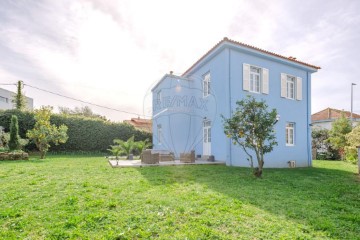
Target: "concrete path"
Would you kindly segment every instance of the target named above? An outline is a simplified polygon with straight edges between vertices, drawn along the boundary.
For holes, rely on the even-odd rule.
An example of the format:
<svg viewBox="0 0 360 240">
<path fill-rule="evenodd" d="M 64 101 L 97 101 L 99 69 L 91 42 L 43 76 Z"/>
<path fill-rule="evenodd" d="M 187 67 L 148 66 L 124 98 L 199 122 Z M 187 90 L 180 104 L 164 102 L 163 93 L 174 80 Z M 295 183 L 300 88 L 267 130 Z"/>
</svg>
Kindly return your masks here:
<svg viewBox="0 0 360 240">
<path fill-rule="evenodd" d="M 141 160 L 117 160 L 119 161 L 113 160 L 108 160 L 109 163 L 111 167 L 115 168 L 116 167 L 140 167 L 159 166 L 169 166 L 188 165 L 225 165 L 225 162 L 216 161 L 212 162 L 204 160 L 196 160 L 195 163 L 184 163 L 180 162 L 180 160 L 171 161 L 161 162 L 158 164 L 143 164 L 142 165 Z"/>
</svg>

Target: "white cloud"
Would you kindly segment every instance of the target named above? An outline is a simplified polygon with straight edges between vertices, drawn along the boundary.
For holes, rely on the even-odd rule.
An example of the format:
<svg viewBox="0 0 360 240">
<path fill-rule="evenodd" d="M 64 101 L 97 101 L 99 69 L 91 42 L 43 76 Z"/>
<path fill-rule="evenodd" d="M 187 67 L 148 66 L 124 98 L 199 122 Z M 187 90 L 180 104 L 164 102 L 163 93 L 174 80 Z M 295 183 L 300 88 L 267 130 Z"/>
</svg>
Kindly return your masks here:
<svg viewBox="0 0 360 240">
<path fill-rule="evenodd" d="M 0 76 L 9 79 L 20 78 L 29 83 L 49 90 L 114 108 L 142 113 L 143 100 L 152 85 L 170 70 L 180 74 L 225 36 L 281 54 L 295 56 L 299 59 L 323 67 L 320 71 L 313 76 L 313 110 L 316 111 L 329 106 L 348 109 L 349 84 L 353 81 L 360 83 L 356 78 L 360 73 L 358 67 L 360 53 L 357 44 L 360 40 L 360 34 L 356 30 L 360 19 L 356 11 L 360 5 L 354 0 L 345 5 L 338 1 L 331 1 L 304 3 L 300 1 L 276 1 L 270 4 L 266 1 L 167 1 L 163 0 L 145 1 L 109 1 L 83 0 L 81 1 L 47 1 L 43 3 L 31 4 L 1 6 L 0 17 L 0 52 L 5 49 L 4 53 L 9 62 L 0 62 Z M 77 106 L 82 104 L 30 90 L 38 106 L 43 104 Z M 132 117 L 130 116 L 93 107 L 95 111 L 117 120 Z M 360 95 L 355 100 L 355 109 L 360 112 Z M 324 93 L 333 95 L 331 99 L 324 97 Z"/>
</svg>

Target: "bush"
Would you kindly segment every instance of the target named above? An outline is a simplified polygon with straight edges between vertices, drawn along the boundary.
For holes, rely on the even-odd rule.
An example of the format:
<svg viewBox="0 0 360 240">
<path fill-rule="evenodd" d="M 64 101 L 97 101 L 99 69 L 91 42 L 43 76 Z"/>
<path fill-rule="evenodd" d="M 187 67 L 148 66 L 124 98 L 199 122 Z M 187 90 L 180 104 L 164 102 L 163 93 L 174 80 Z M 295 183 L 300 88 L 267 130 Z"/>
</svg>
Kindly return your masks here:
<svg viewBox="0 0 360 240">
<path fill-rule="evenodd" d="M 353 147 L 346 147 L 345 154 L 346 154 L 345 156 L 345 160 L 351 163 L 356 164 L 357 164 L 358 160 L 358 153 L 357 148 Z"/>
<path fill-rule="evenodd" d="M 9 149 L 10 151 L 17 150 L 21 149 L 20 136 L 19 138 L 18 129 L 18 120 L 16 115 L 12 115 L 11 119 L 10 128 L 10 139 L 8 143 Z"/>
</svg>

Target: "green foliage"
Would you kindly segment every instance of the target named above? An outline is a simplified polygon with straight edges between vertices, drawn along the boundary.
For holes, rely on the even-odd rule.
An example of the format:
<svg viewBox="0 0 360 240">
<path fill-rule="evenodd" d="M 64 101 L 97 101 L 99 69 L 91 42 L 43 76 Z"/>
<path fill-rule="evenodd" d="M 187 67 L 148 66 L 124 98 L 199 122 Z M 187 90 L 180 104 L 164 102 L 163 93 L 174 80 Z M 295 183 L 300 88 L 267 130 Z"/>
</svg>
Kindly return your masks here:
<svg viewBox="0 0 360 240">
<path fill-rule="evenodd" d="M 339 155 L 337 150 L 332 147 L 328 140 L 329 136 L 329 130 L 326 129 L 316 128 L 312 130 L 312 147 L 316 149 L 317 151 L 317 159 L 320 160 L 335 160 L 339 159 Z"/>
<path fill-rule="evenodd" d="M 253 158 L 247 149 L 253 150 L 256 155 L 258 166 L 254 173 L 256 176 L 260 177 L 262 173 L 264 162 L 264 155 L 272 151 L 274 146 L 277 145 L 274 129 L 274 125 L 276 121 L 277 112 L 276 109 L 268 110 L 268 107 L 264 100 L 258 102 L 253 96 L 247 96 L 247 98 L 237 102 L 236 111 L 233 113 L 231 118 L 227 119 L 222 116 L 224 124 L 224 132 L 228 137 L 232 139 L 234 144 L 241 146 L 245 153 L 248 155 L 251 168 L 253 168 Z"/>
<path fill-rule="evenodd" d="M 344 158 L 344 150 L 347 145 L 346 134 L 350 133 L 352 131 L 352 127 L 350 121 L 346 118 L 344 114 L 342 114 L 342 116 L 335 121 L 332 125 L 332 127 L 329 133 L 329 136 L 328 140 L 331 144 L 334 149 L 338 150 L 343 160 Z"/>
<path fill-rule="evenodd" d="M 135 136 L 135 141 L 138 141 L 148 139 L 152 139 L 151 133 L 146 132 L 135 129 L 134 127 L 128 124 L 111 122 L 100 119 L 69 115 L 59 114 L 51 114 L 50 123 L 59 126 L 63 124 L 68 127 L 67 133 L 69 138 L 66 143 L 59 145 L 51 144 L 51 151 L 60 152 L 106 152 L 113 139 L 119 139 L 126 140 L 132 136 Z M 33 112 L 13 110 L 0 110 L 0 126 L 3 126 L 5 131 L 9 131 L 11 115 L 17 115 L 19 124 L 19 135 L 25 139 L 27 130 L 34 128 L 35 122 Z M 27 150 L 31 151 L 36 149 L 36 145 L 33 143 L 29 143 L 26 147 Z"/>
<path fill-rule="evenodd" d="M 61 125 L 58 127 L 50 123 L 50 119 L 52 107 L 41 107 L 39 110 L 35 110 L 35 115 L 34 117 L 36 121 L 35 125 L 33 129 L 27 132 L 27 137 L 34 141 L 41 155 L 41 159 L 43 159 L 47 152 L 50 147 L 50 143 L 57 145 L 61 143 L 65 143 L 68 138 L 67 133 L 67 129 L 68 129 L 66 125 Z"/>
<path fill-rule="evenodd" d="M 83 107 L 76 107 L 73 109 L 72 109 L 65 107 L 59 107 L 59 113 L 63 115 L 76 116 L 81 116 L 89 118 L 99 119 L 102 120 L 107 121 L 106 117 L 104 116 L 102 116 L 93 112 L 91 108 L 87 106 Z"/>
<path fill-rule="evenodd" d="M 12 115 L 11 119 L 10 130 L 10 138 L 8 144 L 9 149 L 10 151 L 19 150 L 21 149 L 20 138 L 18 132 L 18 120 L 16 115 Z"/>
<path fill-rule="evenodd" d="M 112 148 L 115 147 L 119 152 L 120 153 L 125 153 L 127 157 L 128 160 L 129 158 L 129 156 L 132 152 L 136 146 L 136 143 L 134 141 L 134 136 L 132 136 L 126 141 L 124 141 L 120 139 L 114 139 L 113 142 L 117 145 L 113 145 Z"/>
<path fill-rule="evenodd" d="M 24 93 L 22 92 L 23 88 L 23 83 L 22 81 L 18 81 L 17 86 L 17 92 L 13 99 L 12 98 L 12 103 L 14 104 L 16 109 L 22 111 L 26 109 L 26 99 Z"/>
<path fill-rule="evenodd" d="M 345 158 L 346 160 L 355 164 L 358 162 L 358 151 L 357 147 L 360 146 L 360 125 L 359 125 L 354 128 L 353 128 L 351 132 L 346 135 L 346 139 L 348 144 L 349 145 L 345 147 L 345 154 L 346 154 Z"/>
<path fill-rule="evenodd" d="M 152 145 L 150 141 L 148 140 L 150 139 L 146 139 L 143 141 L 138 141 L 135 143 L 135 147 L 138 151 L 140 154 L 144 151 L 143 150 L 150 148 Z"/>
</svg>

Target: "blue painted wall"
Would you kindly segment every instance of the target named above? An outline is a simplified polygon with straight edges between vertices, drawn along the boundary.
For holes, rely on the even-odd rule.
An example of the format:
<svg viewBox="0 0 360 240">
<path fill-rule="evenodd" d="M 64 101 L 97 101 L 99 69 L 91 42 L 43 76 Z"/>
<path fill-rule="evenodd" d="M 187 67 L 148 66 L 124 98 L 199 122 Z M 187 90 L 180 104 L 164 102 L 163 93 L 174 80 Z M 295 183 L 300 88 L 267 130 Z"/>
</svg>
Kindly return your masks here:
<svg viewBox="0 0 360 240">
<path fill-rule="evenodd" d="M 265 155 L 265 167 L 288 167 L 288 161 L 295 160 L 297 166 L 311 166 L 311 131 L 310 127 L 311 99 L 311 73 L 317 70 L 251 50 L 234 46 L 230 44 L 223 44 L 209 54 L 196 65 L 185 76 L 181 77 L 166 74 L 153 89 L 153 141 L 155 149 L 165 149 L 173 151 L 177 156 L 182 152 L 188 152 L 193 149 L 198 154 L 203 154 L 202 129 L 204 119 L 211 120 L 212 124 L 211 135 L 212 135 L 211 154 L 215 156 L 216 160 L 225 161 L 227 165 L 240 166 L 249 166 L 244 152 L 237 146 L 232 144 L 223 132 L 223 126 L 221 115 L 227 118 L 231 116 L 231 111 L 235 109 L 237 101 L 249 95 L 265 100 L 269 107 L 277 109 L 280 119 L 275 127 L 278 144 L 271 153 Z M 269 69 L 269 94 L 261 94 L 248 92 L 243 90 L 243 63 Z M 302 78 L 302 100 L 289 100 L 281 97 L 281 72 Z M 295 134 L 295 146 L 285 146 L 285 129 L 287 121 L 296 123 Z M 211 77 L 211 95 L 203 98 L 202 86 L 203 76 L 209 72 Z M 199 102 L 204 101 L 201 105 L 206 108 L 201 109 L 187 105 L 185 100 L 193 97 Z M 161 145 L 157 144 L 157 124 L 162 124 L 163 141 Z M 160 89 L 162 93 L 161 107 L 156 106 L 156 94 Z M 183 100 L 180 104 L 176 105 L 176 98 Z M 170 105 L 170 99 L 174 99 Z"/>
</svg>

